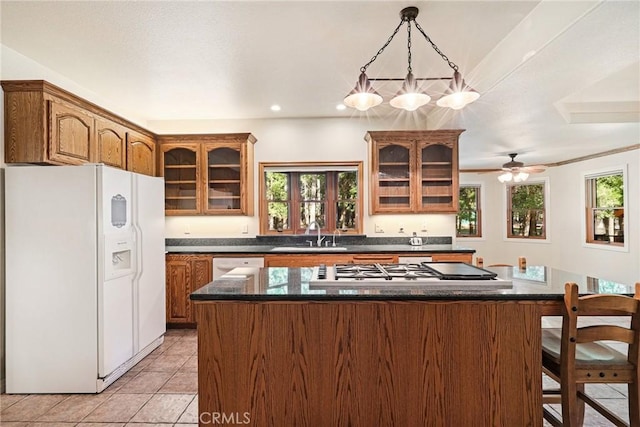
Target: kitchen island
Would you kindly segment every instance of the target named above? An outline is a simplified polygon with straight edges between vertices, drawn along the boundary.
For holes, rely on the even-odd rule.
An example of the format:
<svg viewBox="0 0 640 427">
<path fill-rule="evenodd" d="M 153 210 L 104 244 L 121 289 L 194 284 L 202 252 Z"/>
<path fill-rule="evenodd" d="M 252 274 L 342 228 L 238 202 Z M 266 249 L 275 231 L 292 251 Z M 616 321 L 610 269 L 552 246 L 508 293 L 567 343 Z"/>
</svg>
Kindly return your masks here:
<svg viewBox="0 0 640 427">
<path fill-rule="evenodd" d="M 530 266 L 524 271 L 514 268 L 495 268 L 500 276 L 512 280 L 514 288 L 489 291 L 435 290 L 406 284 L 382 286 L 346 285 L 341 288 L 308 285 L 312 270 L 307 268 L 273 268 L 239 272 L 234 276 L 213 282 L 192 294 L 198 327 L 199 408 L 202 426 L 212 416 L 245 417 L 254 426 L 290 425 L 327 426 L 339 425 L 450 426 L 538 426 L 542 425 L 541 316 L 559 314 L 564 282 L 578 282 L 582 292 L 612 292 L 632 294 L 632 287 L 542 267 Z"/>
</svg>

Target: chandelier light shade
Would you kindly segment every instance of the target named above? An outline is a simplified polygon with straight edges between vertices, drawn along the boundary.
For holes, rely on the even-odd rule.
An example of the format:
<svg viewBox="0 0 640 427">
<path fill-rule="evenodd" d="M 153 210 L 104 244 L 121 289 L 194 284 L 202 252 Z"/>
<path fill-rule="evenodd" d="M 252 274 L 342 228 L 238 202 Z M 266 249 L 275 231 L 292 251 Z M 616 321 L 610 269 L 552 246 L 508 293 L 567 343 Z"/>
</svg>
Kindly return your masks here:
<svg viewBox="0 0 640 427">
<path fill-rule="evenodd" d="M 355 87 L 345 98 L 343 102 L 346 106 L 357 109 L 361 111 L 365 111 L 372 107 L 376 106 L 382 103 L 383 99 L 373 88 L 369 80 L 364 72 L 362 72 Z"/>
<path fill-rule="evenodd" d="M 390 101 L 391 106 L 408 111 L 412 111 L 431 102 L 431 96 L 421 90 L 417 82 L 428 80 L 451 80 L 449 87 L 441 98 L 437 100 L 436 105 L 458 110 L 480 98 L 479 93 L 466 84 L 456 65 L 440 50 L 415 20 L 419 11 L 417 7 L 406 7 L 400 13 L 401 21 L 386 42 L 372 58 L 369 62 L 360 68 L 360 75 L 355 87 L 344 99 L 344 104 L 349 107 L 355 108 L 361 111 L 365 111 L 382 103 L 383 99 L 371 85 L 371 81 L 403 81 L 402 89 Z M 401 28 L 406 23 L 407 25 L 408 72 L 405 79 L 397 78 L 370 78 L 365 74 L 368 68 L 387 47 Z M 412 23 L 453 71 L 453 77 L 435 77 L 415 78 L 412 71 L 411 33 Z"/>
</svg>

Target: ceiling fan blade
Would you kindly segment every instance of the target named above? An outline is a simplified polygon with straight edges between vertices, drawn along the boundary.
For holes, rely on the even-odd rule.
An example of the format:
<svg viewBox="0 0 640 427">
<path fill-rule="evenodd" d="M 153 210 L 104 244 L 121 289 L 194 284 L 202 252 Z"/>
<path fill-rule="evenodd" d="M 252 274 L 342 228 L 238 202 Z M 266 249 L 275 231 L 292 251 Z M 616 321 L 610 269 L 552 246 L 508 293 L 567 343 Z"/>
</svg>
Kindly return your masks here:
<svg viewBox="0 0 640 427">
<path fill-rule="evenodd" d="M 542 172 L 546 170 L 546 167 L 541 165 L 535 165 L 531 166 L 526 166 L 519 169 L 522 171 L 528 173 L 538 173 Z"/>
</svg>

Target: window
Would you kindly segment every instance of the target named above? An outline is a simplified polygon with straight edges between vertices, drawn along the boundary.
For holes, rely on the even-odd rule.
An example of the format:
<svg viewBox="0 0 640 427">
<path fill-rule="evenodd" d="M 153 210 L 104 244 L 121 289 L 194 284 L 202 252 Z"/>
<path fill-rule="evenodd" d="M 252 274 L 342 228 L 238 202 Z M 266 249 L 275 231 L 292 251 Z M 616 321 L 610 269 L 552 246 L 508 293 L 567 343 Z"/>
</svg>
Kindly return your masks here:
<svg viewBox="0 0 640 427">
<path fill-rule="evenodd" d="M 310 226 L 319 227 L 327 233 L 331 233 L 338 229 L 341 233 L 361 233 L 361 215 L 362 205 L 359 197 L 362 179 L 362 172 L 361 162 L 314 165 L 310 164 L 260 164 L 260 172 L 262 179 L 261 192 L 260 229 L 262 234 L 303 234 Z"/>
<path fill-rule="evenodd" d="M 585 175 L 586 229 L 586 243 L 624 246 L 625 241 L 624 222 L 625 205 L 624 200 L 624 175 L 622 171 L 615 171 L 606 173 L 589 175 Z"/>
<path fill-rule="evenodd" d="M 461 185 L 459 189 L 459 198 L 458 213 L 456 217 L 456 237 L 482 237 L 481 222 L 480 186 L 481 185 Z"/>
<path fill-rule="evenodd" d="M 546 182 L 536 183 L 507 185 L 507 238 L 532 239 L 538 239 L 545 240 L 547 235 L 546 228 L 547 215 L 546 208 Z"/>
</svg>

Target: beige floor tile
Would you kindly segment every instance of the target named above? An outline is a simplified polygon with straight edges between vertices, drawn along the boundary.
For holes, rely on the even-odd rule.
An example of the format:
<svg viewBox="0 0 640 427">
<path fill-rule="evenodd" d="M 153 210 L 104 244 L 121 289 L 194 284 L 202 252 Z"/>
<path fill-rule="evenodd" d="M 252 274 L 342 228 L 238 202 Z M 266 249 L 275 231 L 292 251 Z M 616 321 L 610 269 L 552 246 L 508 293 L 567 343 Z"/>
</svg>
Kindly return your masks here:
<svg viewBox="0 0 640 427">
<path fill-rule="evenodd" d="M 159 391 L 159 393 L 179 393 L 196 394 L 198 391 L 198 382 L 197 373 L 187 372 L 177 372 L 165 383 Z"/>
<path fill-rule="evenodd" d="M 197 345 L 193 343 L 189 342 L 184 342 L 181 340 L 165 350 L 163 355 L 182 356 L 194 356 L 197 352 Z"/>
<path fill-rule="evenodd" d="M 187 424 L 183 423 L 177 423 L 173 425 L 175 426 L 173 427 L 197 427 L 200 425 L 196 423 L 191 423 Z"/>
<path fill-rule="evenodd" d="M 175 423 L 193 399 L 194 395 L 190 394 L 156 394 L 140 409 L 130 421 L 131 422 L 164 423 L 170 422 Z"/>
<path fill-rule="evenodd" d="M 157 358 L 158 357 L 151 354 L 150 354 L 143 359 L 130 369 L 130 372 L 139 372 L 142 370 Z"/>
<path fill-rule="evenodd" d="M 197 354 L 193 356 L 189 357 L 179 370 L 179 372 L 190 372 L 197 373 L 198 365 L 198 361 Z"/>
<path fill-rule="evenodd" d="M 172 374 L 171 372 L 154 372 L 142 371 L 135 377 L 117 391 L 117 393 L 155 393 L 171 378 Z"/>
<path fill-rule="evenodd" d="M 178 423 L 193 424 L 198 424 L 198 418 L 199 414 L 198 409 L 198 396 L 196 395 L 183 413 L 178 420 Z"/>
<path fill-rule="evenodd" d="M 99 406 L 86 417 L 83 421 L 88 422 L 120 422 L 127 423 L 136 414 L 153 395 L 151 394 L 135 394 L 117 393 L 112 395 L 109 399 Z"/>
<path fill-rule="evenodd" d="M 9 421 L 3 421 L 1 417 L 0 418 L 0 427 L 27 427 L 29 426 L 29 422 L 22 422 L 16 421 L 15 422 Z"/>
<path fill-rule="evenodd" d="M 18 402 L 26 397 L 26 395 L 13 395 L 1 394 L 0 397 L 0 411 L 4 410 L 10 406 Z"/>
<path fill-rule="evenodd" d="M 121 427 L 125 425 L 124 423 L 99 423 L 87 422 L 84 422 L 77 424 L 76 427 Z"/>
<path fill-rule="evenodd" d="M 175 372 L 185 363 L 189 356 L 176 356 L 160 355 L 156 359 L 143 369 L 143 373 L 145 371 Z"/>
<path fill-rule="evenodd" d="M 67 422 L 37 421 L 38 422 L 33 422 L 28 424 L 28 427 L 75 427 L 77 423 L 75 422 Z"/>
<path fill-rule="evenodd" d="M 140 423 L 136 422 L 134 423 L 128 423 L 124 426 L 127 427 L 167 427 L 171 425 L 170 423 Z"/>
<path fill-rule="evenodd" d="M 35 421 L 54 406 L 59 403 L 67 397 L 66 395 L 51 395 L 43 394 L 41 395 L 29 395 L 1 412 L 0 417 L 1 421 Z"/>
<path fill-rule="evenodd" d="M 99 394 L 95 395 L 83 394 L 70 395 L 70 396 L 52 408 L 38 419 L 38 422 L 79 422 L 90 413 L 109 398 L 110 394 Z"/>
<path fill-rule="evenodd" d="M 109 394 L 117 392 L 123 386 L 140 373 L 137 371 L 128 371 L 122 376 L 104 390 L 103 390 L 102 394 Z"/>
</svg>

